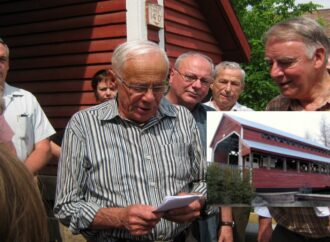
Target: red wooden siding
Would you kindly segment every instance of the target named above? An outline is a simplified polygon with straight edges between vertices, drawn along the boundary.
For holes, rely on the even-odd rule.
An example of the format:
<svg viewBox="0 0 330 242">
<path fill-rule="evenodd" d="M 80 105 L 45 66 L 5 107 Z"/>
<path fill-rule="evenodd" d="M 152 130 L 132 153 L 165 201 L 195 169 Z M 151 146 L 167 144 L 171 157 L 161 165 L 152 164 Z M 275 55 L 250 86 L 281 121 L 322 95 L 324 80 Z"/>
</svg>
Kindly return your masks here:
<svg viewBox="0 0 330 242">
<path fill-rule="evenodd" d="M 8 76 L 8 82 L 16 86 L 21 87 L 34 93 L 41 104 L 54 127 L 61 131 L 66 125 L 69 118 L 77 111 L 96 103 L 91 89 L 90 80 L 96 71 L 102 68 L 109 68 L 112 53 L 115 47 L 126 40 L 126 10 L 125 1 L 120 0 L 104 1 L 78 0 L 68 0 L 46 1 L 34 0 L 32 1 L 0 1 L 0 35 L 8 44 L 10 48 L 10 72 Z"/>
<path fill-rule="evenodd" d="M 292 145 L 284 143 L 278 142 L 262 137 L 262 134 L 269 134 L 268 132 L 262 131 L 252 128 L 248 127 L 244 127 L 243 131 L 243 135 L 244 139 L 258 142 L 275 146 L 289 149 L 299 151 L 305 152 L 316 155 L 325 157 L 329 157 L 330 156 L 322 152 L 319 152 L 323 149 L 315 150 L 313 150 L 313 146 L 305 143 L 299 142 L 294 139 L 290 139 L 289 137 L 285 137 L 275 134 L 273 134 L 277 137 L 282 137 L 286 140 L 290 140 L 300 145 L 299 146 L 295 145 Z"/>
<path fill-rule="evenodd" d="M 195 0 L 164 0 L 165 14 L 164 15 L 165 27 L 165 47 L 169 57 L 172 62 L 182 53 L 188 51 L 198 51 L 210 56 L 216 64 L 221 61 L 221 51 L 217 42 L 214 37 L 212 32 L 209 27 L 206 20 L 200 11 L 199 6 Z"/>
<path fill-rule="evenodd" d="M 221 140 L 226 136 L 227 136 L 233 132 L 235 131 L 238 134 L 240 134 L 240 128 L 241 128 L 240 124 L 229 117 L 227 116 L 223 116 L 217 129 L 213 138 L 210 146 L 213 148 L 215 148 L 214 146 Z"/>
<path fill-rule="evenodd" d="M 330 176 L 324 174 L 306 173 L 304 172 L 298 173 L 294 171 L 289 171 L 285 172 L 281 170 L 274 169 L 268 170 L 265 168 L 254 168 L 253 171 L 253 185 L 257 188 L 324 188 L 330 186 Z"/>
<path fill-rule="evenodd" d="M 159 42 L 159 34 L 158 36 L 159 29 L 157 28 L 151 27 L 153 26 L 148 26 L 148 40 L 152 41 L 158 44 Z"/>
</svg>

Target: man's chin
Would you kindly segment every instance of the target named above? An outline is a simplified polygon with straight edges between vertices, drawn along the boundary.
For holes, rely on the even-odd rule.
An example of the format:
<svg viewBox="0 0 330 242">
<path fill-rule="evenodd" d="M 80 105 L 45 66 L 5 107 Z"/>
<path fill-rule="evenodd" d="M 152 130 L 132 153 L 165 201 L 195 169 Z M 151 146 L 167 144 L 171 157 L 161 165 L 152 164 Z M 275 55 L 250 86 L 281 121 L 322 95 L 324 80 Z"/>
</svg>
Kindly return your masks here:
<svg viewBox="0 0 330 242">
<path fill-rule="evenodd" d="M 185 104 L 186 104 L 190 106 L 195 106 L 196 104 L 201 102 L 200 98 L 199 96 L 187 95 L 183 100 Z M 187 105 L 183 105 L 185 106 Z"/>
<path fill-rule="evenodd" d="M 292 99 L 298 98 L 297 97 L 299 93 L 299 92 L 294 90 L 291 88 L 286 88 L 284 89 L 280 89 L 281 94 L 286 97 Z"/>
<path fill-rule="evenodd" d="M 149 110 L 148 111 L 142 110 L 138 109 L 140 110 L 136 110 L 132 115 L 132 119 L 133 117 L 134 121 L 141 123 L 147 122 L 149 120 L 154 116 L 156 115 L 156 112 Z"/>
</svg>

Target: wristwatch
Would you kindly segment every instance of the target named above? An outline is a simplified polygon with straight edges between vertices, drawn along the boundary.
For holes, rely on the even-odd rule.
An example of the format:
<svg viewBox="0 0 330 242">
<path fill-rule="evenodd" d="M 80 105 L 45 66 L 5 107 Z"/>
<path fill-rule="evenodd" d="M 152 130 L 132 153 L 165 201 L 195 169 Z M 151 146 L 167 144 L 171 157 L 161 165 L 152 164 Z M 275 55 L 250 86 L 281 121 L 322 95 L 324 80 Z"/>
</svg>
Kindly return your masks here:
<svg viewBox="0 0 330 242">
<path fill-rule="evenodd" d="M 235 221 L 221 221 L 220 224 L 220 226 L 229 226 L 233 228 L 234 228 L 235 223 L 233 222 Z"/>
</svg>

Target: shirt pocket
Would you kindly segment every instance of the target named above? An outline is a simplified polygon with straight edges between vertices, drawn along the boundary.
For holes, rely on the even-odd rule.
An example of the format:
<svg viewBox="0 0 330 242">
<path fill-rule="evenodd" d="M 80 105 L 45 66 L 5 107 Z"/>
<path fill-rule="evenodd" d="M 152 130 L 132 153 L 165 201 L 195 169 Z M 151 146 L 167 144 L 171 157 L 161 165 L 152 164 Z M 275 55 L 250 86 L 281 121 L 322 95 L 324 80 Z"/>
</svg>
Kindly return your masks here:
<svg viewBox="0 0 330 242">
<path fill-rule="evenodd" d="M 26 113 L 22 113 L 24 114 L 19 114 L 17 117 L 17 130 L 14 131 L 17 136 L 22 139 L 26 139 L 28 135 L 28 131 L 30 127 L 29 127 L 31 123 L 31 115 Z"/>
</svg>

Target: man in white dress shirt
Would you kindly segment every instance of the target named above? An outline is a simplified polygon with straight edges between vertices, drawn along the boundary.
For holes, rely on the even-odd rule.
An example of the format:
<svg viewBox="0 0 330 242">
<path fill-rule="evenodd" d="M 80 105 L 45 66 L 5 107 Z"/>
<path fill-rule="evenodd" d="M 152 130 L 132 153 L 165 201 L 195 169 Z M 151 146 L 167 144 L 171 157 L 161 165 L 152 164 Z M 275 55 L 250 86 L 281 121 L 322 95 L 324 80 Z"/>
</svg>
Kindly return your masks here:
<svg viewBox="0 0 330 242">
<path fill-rule="evenodd" d="M 24 163 L 31 173 L 35 174 L 46 165 L 51 155 L 48 137 L 55 133 L 55 131 L 48 120 L 35 97 L 29 92 L 19 88 L 14 87 L 6 83 L 6 79 L 9 68 L 9 49 L 5 42 L 0 38 L 0 85 L 4 90 L 3 98 L 5 108 L 3 114 L 5 119 L 14 133 L 12 141 L 15 147 L 18 158 Z"/>
<path fill-rule="evenodd" d="M 237 101 L 240 95 L 244 89 L 245 83 L 245 72 L 238 63 L 234 62 L 223 61 L 215 67 L 215 77 L 214 81 L 210 86 L 212 93 L 212 97 L 210 101 L 205 104 L 219 111 L 253 111 L 252 109 L 240 104 Z"/>
</svg>

